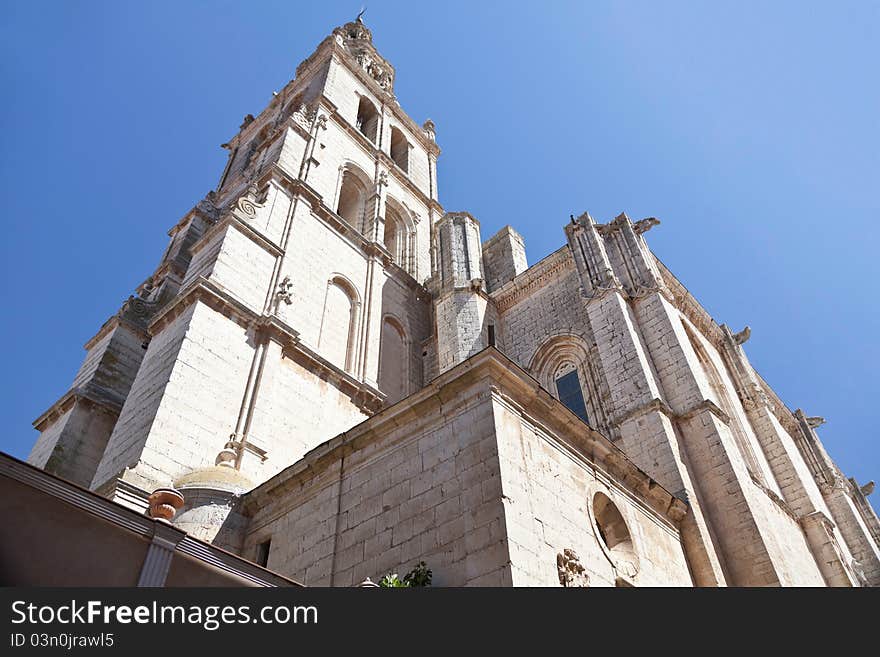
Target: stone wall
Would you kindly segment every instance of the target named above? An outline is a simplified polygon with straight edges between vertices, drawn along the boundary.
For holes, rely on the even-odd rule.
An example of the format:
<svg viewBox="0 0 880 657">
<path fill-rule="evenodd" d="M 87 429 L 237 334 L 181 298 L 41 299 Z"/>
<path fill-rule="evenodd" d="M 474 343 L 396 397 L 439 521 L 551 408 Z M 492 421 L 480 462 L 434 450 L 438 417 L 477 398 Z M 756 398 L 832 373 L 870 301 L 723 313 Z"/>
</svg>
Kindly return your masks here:
<svg viewBox="0 0 880 657">
<path fill-rule="evenodd" d="M 685 506 L 636 470 L 609 442 L 588 429 L 497 351 L 489 349 L 437 378 L 431 385 L 307 454 L 304 459 L 245 496 L 244 513 L 251 516 L 242 555 L 253 558 L 258 545 L 271 540 L 269 568 L 312 585 L 348 586 L 392 572 L 404 573 L 422 559 L 433 571 L 435 585 L 560 585 L 555 555 L 569 547 L 579 551 L 593 585 L 614 585 L 620 575 L 633 584 L 689 584 L 688 573 L 671 509 L 683 515 Z M 587 507 L 592 489 L 608 491 L 625 514 L 635 540 L 639 572 L 631 573 L 620 561 L 604 556 Z M 511 408 L 517 404 L 543 414 L 526 421 Z M 642 493 L 621 484 L 623 471 L 628 481 L 642 481 Z"/>
</svg>

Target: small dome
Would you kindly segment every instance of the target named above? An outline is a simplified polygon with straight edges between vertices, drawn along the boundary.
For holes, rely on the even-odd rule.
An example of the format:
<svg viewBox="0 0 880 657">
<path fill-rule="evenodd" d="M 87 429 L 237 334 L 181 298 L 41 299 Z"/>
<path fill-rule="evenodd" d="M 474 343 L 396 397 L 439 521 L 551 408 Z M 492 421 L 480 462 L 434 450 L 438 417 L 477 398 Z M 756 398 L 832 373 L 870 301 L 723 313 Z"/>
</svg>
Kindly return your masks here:
<svg viewBox="0 0 880 657">
<path fill-rule="evenodd" d="M 174 481 L 174 486 L 179 490 L 183 490 L 196 488 L 228 491 L 236 493 L 251 490 L 255 484 L 238 470 L 227 466 L 211 466 L 192 470 L 182 475 Z"/>
</svg>

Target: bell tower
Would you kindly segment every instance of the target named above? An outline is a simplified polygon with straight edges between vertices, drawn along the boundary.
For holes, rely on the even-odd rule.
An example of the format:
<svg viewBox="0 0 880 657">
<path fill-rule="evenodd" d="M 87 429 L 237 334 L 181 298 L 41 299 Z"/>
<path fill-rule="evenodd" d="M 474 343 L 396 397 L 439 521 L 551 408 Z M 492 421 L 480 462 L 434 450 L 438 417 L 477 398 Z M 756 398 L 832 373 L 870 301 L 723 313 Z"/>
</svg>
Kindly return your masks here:
<svg viewBox="0 0 880 657">
<path fill-rule="evenodd" d="M 235 135 L 222 145 L 230 154 L 217 186 L 170 230 L 170 245 L 153 274 L 86 346 L 88 354 L 72 388 L 34 424 L 41 433 L 29 461 L 140 509 L 150 492 L 189 477 L 194 470 L 223 466 L 240 471 L 237 480 L 261 483 L 320 444 L 423 385 L 422 343 L 431 334 L 430 299 L 423 285 L 431 273 L 432 227 L 444 213 L 437 200 L 435 125 L 429 120 L 420 126 L 405 113 L 394 94 L 395 69 L 374 47 L 372 33 L 360 18 L 334 30 L 296 70 L 296 76 L 256 115 L 247 114 Z"/>
</svg>

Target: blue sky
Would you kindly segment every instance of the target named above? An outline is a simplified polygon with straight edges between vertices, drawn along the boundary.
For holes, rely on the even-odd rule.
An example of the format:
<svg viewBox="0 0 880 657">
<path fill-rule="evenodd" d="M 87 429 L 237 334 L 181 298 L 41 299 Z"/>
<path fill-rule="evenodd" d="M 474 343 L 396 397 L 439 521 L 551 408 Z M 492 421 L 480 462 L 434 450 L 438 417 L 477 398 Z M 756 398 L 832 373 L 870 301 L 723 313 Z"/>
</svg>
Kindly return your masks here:
<svg viewBox="0 0 880 657">
<path fill-rule="evenodd" d="M 880 319 L 875 298 L 880 178 L 880 2 L 447 2 L 443 4 L 371 1 L 365 17 L 378 48 L 397 68 L 395 89 L 402 105 L 418 123 L 429 117 L 438 125 L 440 201 L 450 210 L 468 210 L 481 221 L 484 239 L 509 222 L 525 236 L 530 263 L 563 245 L 567 216 L 587 210 L 601 222 L 625 210 L 633 219 L 656 215 L 663 223 L 647 235 L 652 248 L 720 323 L 754 330 L 746 348 L 751 361 L 789 406 L 829 419 L 819 433 L 838 464 L 861 482 L 880 477 L 877 423 Z M 325 35 L 357 14 L 359 2 L 32 2 L 4 2 L 0 28 L 0 74 L 4 88 L 0 180 L 5 207 L 2 284 L 4 365 L 0 403 L 5 432 L 0 449 L 25 458 L 36 436 L 30 423 L 67 389 L 84 355 L 82 346 L 154 268 L 166 244 L 166 231 L 217 182 L 226 158 L 219 145 L 232 137 L 246 112 L 257 114 Z"/>
</svg>

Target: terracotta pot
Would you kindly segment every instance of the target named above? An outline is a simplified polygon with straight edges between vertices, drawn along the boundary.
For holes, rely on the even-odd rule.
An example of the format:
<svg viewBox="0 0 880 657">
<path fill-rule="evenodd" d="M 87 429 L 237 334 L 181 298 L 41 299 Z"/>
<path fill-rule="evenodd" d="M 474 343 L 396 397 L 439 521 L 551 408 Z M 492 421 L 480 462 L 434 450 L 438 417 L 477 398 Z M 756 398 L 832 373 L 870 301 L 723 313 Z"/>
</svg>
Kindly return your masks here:
<svg viewBox="0 0 880 657">
<path fill-rule="evenodd" d="M 181 493 L 174 489 L 168 488 L 161 488 L 156 490 L 148 497 L 150 516 L 157 519 L 162 519 L 168 521 L 172 519 L 178 509 L 182 507 L 184 503 L 184 499 Z"/>
</svg>

